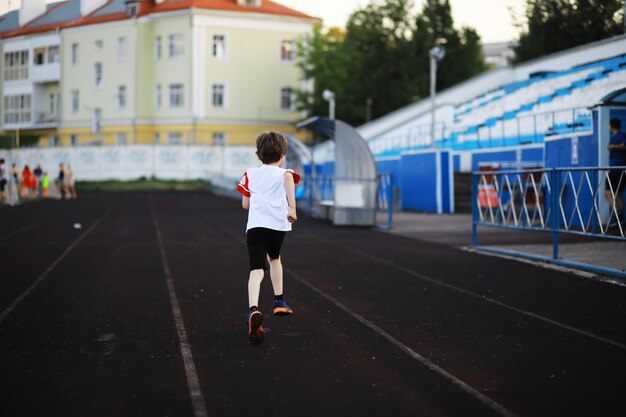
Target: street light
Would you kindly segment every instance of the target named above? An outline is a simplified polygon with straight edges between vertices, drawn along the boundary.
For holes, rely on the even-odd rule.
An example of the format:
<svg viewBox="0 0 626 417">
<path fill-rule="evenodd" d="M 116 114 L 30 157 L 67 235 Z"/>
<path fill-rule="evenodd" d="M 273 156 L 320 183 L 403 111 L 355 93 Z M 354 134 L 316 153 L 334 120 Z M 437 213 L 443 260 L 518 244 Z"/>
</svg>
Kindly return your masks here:
<svg viewBox="0 0 626 417">
<path fill-rule="evenodd" d="M 437 46 L 432 48 L 429 52 L 430 62 L 431 98 L 431 134 L 432 138 L 431 147 L 435 147 L 435 107 L 436 85 L 436 80 L 437 62 L 441 60 L 445 57 L 445 48 L 441 46 Z"/>
<path fill-rule="evenodd" d="M 327 89 L 323 91 L 323 98 L 324 100 L 329 102 L 329 118 L 331 119 L 335 119 L 335 93 L 332 91 Z"/>
</svg>

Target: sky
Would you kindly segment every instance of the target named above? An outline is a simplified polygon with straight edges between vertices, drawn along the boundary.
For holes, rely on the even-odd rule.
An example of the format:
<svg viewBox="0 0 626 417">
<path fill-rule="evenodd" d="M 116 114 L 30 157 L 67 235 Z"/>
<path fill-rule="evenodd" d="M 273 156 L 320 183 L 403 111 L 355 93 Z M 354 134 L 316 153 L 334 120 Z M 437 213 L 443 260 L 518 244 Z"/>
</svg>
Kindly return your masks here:
<svg viewBox="0 0 626 417">
<path fill-rule="evenodd" d="M 514 10 L 517 16 L 522 16 L 525 2 L 524 0 L 450 0 L 454 20 L 457 27 L 464 26 L 470 26 L 476 29 L 484 43 L 507 41 L 517 38 L 517 30 L 514 26 L 510 10 Z M 344 26 L 351 12 L 364 5 L 368 4 L 370 0 L 273 0 L 289 7 L 323 19 L 325 26 Z M 20 0 L 0 0 L 0 15 L 5 13 L 9 10 L 19 7 Z M 420 10 L 426 0 L 414 0 L 416 11 Z M 50 3 L 57 0 L 46 0 Z"/>
</svg>

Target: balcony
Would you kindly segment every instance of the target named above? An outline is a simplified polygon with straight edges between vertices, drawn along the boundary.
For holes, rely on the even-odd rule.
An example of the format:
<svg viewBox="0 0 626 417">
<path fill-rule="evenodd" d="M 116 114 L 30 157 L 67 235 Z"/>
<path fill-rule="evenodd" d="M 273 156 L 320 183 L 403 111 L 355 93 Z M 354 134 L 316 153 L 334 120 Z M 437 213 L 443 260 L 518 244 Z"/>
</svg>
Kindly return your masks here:
<svg viewBox="0 0 626 417">
<path fill-rule="evenodd" d="M 33 65 L 30 69 L 30 80 L 35 83 L 60 82 L 61 73 L 61 68 L 59 62 L 53 62 L 40 65 Z"/>
</svg>

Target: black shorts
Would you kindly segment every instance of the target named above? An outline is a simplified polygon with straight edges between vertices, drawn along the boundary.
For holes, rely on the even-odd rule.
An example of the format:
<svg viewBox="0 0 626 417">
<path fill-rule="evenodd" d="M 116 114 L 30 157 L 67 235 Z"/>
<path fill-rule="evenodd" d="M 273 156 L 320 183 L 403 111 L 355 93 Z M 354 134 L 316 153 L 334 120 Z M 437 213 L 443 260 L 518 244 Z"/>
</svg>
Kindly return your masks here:
<svg viewBox="0 0 626 417">
<path fill-rule="evenodd" d="M 266 260 L 267 255 L 271 259 L 278 259 L 280 256 L 280 252 L 285 236 L 286 232 L 263 228 L 252 228 L 247 231 L 247 244 L 249 256 L 250 270 L 261 269 L 267 270 L 268 268 Z"/>
<path fill-rule="evenodd" d="M 611 190 L 612 187 L 613 193 L 620 193 L 624 191 L 626 184 L 626 170 L 609 170 L 608 173 L 608 177 L 605 182 L 605 190 Z"/>
<path fill-rule="evenodd" d="M 4 192 L 6 187 L 7 180 L 4 178 L 0 178 L 0 192 Z"/>
</svg>

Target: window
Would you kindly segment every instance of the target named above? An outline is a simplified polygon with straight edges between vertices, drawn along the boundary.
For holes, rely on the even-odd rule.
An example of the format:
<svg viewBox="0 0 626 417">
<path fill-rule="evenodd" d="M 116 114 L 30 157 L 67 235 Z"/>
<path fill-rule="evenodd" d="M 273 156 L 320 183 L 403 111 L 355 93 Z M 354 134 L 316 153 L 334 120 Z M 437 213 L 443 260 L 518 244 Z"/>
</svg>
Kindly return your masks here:
<svg viewBox="0 0 626 417">
<path fill-rule="evenodd" d="M 94 48 L 95 52 L 99 52 L 102 51 L 103 47 L 103 41 L 101 40 L 96 40 L 94 43 Z"/>
<path fill-rule="evenodd" d="M 212 49 L 212 57 L 216 59 L 225 59 L 227 51 L 226 47 L 226 36 L 223 34 L 213 34 Z"/>
<path fill-rule="evenodd" d="M 223 84 L 213 84 L 212 89 L 212 103 L 213 107 L 222 108 L 226 107 L 225 106 L 225 85 Z"/>
<path fill-rule="evenodd" d="M 183 84 L 169 84 L 169 107 L 183 107 L 184 103 L 184 99 Z"/>
<path fill-rule="evenodd" d="M 132 17 L 137 16 L 138 12 L 138 4 L 134 3 L 127 3 L 126 6 L 126 11 L 128 16 Z"/>
<path fill-rule="evenodd" d="M 224 132 L 214 132 L 212 135 L 212 143 L 213 145 L 222 146 L 226 145 L 226 136 Z"/>
<path fill-rule="evenodd" d="M 260 6 L 260 0 L 238 0 L 238 4 L 242 6 L 252 7 L 256 7 Z"/>
<path fill-rule="evenodd" d="M 102 75 L 103 77 L 102 70 L 102 63 L 94 63 L 94 67 L 95 77 L 94 76 L 95 87 L 100 87 L 102 83 Z"/>
<path fill-rule="evenodd" d="M 126 87 L 125 85 L 121 85 L 119 86 L 118 87 L 118 106 L 120 109 L 124 109 L 126 107 L 127 101 Z"/>
<path fill-rule="evenodd" d="M 182 34 L 173 34 L 168 36 L 168 54 L 170 58 L 175 57 L 182 56 L 184 53 L 184 40 Z"/>
<path fill-rule="evenodd" d="M 78 63 L 78 50 L 79 44 L 77 43 L 73 43 L 71 46 L 71 64 L 73 65 L 77 65 Z"/>
<path fill-rule="evenodd" d="M 92 133 L 101 133 L 101 125 L 102 113 L 101 109 L 97 108 L 98 109 L 94 109 L 94 115 L 92 129 Z"/>
<path fill-rule="evenodd" d="M 56 95 L 55 93 L 51 93 L 49 96 L 49 113 L 52 117 L 53 116 L 56 114 Z"/>
<path fill-rule="evenodd" d="M 48 49 L 48 57 L 47 62 L 49 63 L 53 63 L 60 62 L 60 51 L 59 46 L 50 46 Z"/>
<path fill-rule="evenodd" d="M 169 132 L 168 135 L 167 143 L 170 144 L 176 145 L 183 144 L 182 133 L 178 132 Z"/>
<path fill-rule="evenodd" d="M 29 74 L 28 70 L 29 66 L 28 59 L 29 61 L 29 54 L 28 49 L 24 51 L 10 52 L 4 54 L 3 77 L 5 81 L 19 80 L 28 78 Z"/>
<path fill-rule="evenodd" d="M 4 124 L 29 123 L 32 121 L 31 95 L 13 95 L 13 96 L 4 96 Z"/>
<path fill-rule="evenodd" d="M 295 45 L 294 41 L 290 40 L 282 40 L 281 43 L 281 60 L 283 61 L 287 61 L 289 62 L 294 60 L 295 58 Z"/>
<path fill-rule="evenodd" d="M 293 90 L 289 87 L 282 87 L 281 90 L 280 106 L 281 110 L 293 110 L 295 109 L 294 102 L 294 95 Z"/>
<path fill-rule="evenodd" d="M 77 134 L 71 134 L 70 137 L 70 145 L 73 146 L 78 146 L 79 140 L 79 135 Z"/>
<path fill-rule="evenodd" d="M 116 143 L 119 145 L 126 145 L 127 143 L 127 133 L 123 132 L 119 132 L 116 136 Z"/>
<path fill-rule="evenodd" d="M 155 86 L 154 95 L 154 107 L 156 108 L 160 108 L 162 104 L 162 98 L 161 100 L 162 95 L 161 86 L 162 85 L 158 84 Z"/>
<path fill-rule="evenodd" d="M 41 48 L 35 48 L 33 51 L 34 56 L 33 59 L 33 63 L 35 66 L 39 66 L 45 64 L 45 53 L 46 49 L 43 47 L 39 47 Z"/>
<path fill-rule="evenodd" d="M 48 146 L 51 147 L 55 147 L 59 146 L 59 137 L 56 135 L 50 135 L 52 136 L 48 136 Z"/>
<path fill-rule="evenodd" d="M 127 54 L 127 42 L 126 37 L 120 37 L 118 38 L 117 51 L 117 56 L 118 62 L 122 62 L 125 61 Z"/>
<path fill-rule="evenodd" d="M 154 56 L 156 60 L 161 59 L 162 49 L 162 43 L 161 36 L 156 36 L 154 46 Z"/>
<path fill-rule="evenodd" d="M 79 110 L 79 90 L 71 90 L 71 112 L 76 114 Z"/>
<path fill-rule="evenodd" d="M 160 133 L 158 132 L 154 132 L 153 143 L 156 144 L 160 144 Z"/>
</svg>

